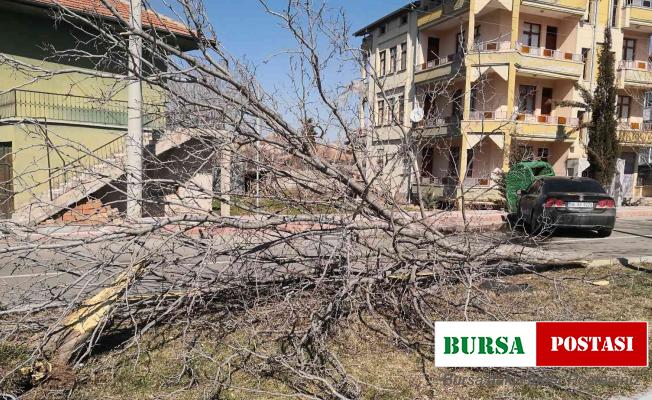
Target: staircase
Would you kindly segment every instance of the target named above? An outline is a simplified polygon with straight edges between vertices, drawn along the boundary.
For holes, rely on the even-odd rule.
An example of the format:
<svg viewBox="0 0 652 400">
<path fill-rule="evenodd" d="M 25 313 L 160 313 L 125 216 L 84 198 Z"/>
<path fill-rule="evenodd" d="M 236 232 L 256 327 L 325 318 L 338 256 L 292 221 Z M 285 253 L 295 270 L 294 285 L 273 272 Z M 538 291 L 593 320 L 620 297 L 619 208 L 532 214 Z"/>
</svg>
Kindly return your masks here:
<svg viewBox="0 0 652 400">
<path fill-rule="evenodd" d="M 126 133 L 79 158 L 67 163 L 63 166 L 52 170 L 49 177 L 49 191 L 35 196 L 31 201 L 14 212 L 12 219 L 16 223 L 26 225 L 36 225 L 67 209 L 71 206 L 85 199 L 118 179 L 125 174 L 126 156 L 125 151 Z M 144 146 L 150 153 L 158 156 L 189 141 L 193 137 L 189 132 L 181 131 L 165 132 L 164 137 L 154 140 L 150 132 L 145 132 Z"/>
</svg>

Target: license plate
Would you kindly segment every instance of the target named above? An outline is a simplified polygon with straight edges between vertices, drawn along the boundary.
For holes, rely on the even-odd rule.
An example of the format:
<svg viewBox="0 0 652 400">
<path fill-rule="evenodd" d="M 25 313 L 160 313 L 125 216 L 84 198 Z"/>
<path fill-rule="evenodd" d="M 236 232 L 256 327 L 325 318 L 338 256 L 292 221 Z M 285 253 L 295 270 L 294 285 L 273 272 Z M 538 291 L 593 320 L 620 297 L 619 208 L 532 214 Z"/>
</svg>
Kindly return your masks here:
<svg viewBox="0 0 652 400">
<path fill-rule="evenodd" d="M 592 208 L 594 207 L 594 203 L 590 202 L 568 202 L 567 204 L 568 208 Z"/>
</svg>

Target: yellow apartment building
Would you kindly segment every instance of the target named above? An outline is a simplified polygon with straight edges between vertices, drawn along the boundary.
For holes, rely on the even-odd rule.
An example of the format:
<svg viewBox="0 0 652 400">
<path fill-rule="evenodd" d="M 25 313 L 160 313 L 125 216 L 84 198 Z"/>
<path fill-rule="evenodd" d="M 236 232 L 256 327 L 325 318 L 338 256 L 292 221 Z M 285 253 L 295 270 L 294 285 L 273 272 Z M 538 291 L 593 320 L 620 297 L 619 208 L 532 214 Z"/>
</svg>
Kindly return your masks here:
<svg viewBox="0 0 652 400">
<path fill-rule="evenodd" d="M 582 100 L 577 85 L 593 90 L 597 75 L 597 55 L 601 47 L 606 26 L 611 29 L 617 68 L 618 101 L 616 107 L 622 151 L 625 197 L 634 198 L 652 196 L 652 112 L 652 65 L 650 59 L 650 39 L 652 32 L 652 0 L 425 0 L 411 3 L 359 30 L 355 35 L 363 38 L 362 48 L 368 56 L 368 67 L 362 73 L 368 89 L 364 103 L 366 130 L 376 170 L 382 172 L 390 189 L 398 196 L 416 192 L 418 186 L 422 194 L 431 192 L 440 199 L 452 199 L 463 194 L 466 201 L 491 202 L 500 198 L 494 184 L 498 172 L 507 170 L 513 160 L 538 159 L 550 162 L 559 176 L 579 176 L 587 166 L 585 148 L 588 133 L 578 127 L 585 116 L 581 109 L 560 106 L 560 101 Z M 406 148 L 416 155 L 417 164 L 406 161 Z"/>
</svg>

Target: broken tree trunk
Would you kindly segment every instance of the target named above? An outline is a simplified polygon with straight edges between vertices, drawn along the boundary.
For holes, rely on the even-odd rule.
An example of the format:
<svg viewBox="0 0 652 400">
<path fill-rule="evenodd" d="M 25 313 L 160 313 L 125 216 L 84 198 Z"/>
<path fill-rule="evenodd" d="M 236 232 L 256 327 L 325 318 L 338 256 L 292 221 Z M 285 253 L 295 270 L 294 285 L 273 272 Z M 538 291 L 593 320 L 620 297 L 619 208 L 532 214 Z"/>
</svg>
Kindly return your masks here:
<svg viewBox="0 0 652 400">
<path fill-rule="evenodd" d="M 61 331 L 57 332 L 51 340 L 53 353 L 51 359 L 53 364 L 58 365 L 68 364 L 75 354 L 93 333 L 96 329 L 110 314 L 116 303 L 124 294 L 131 284 L 142 273 L 147 263 L 141 260 L 119 275 L 112 285 L 102 290 L 84 302 L 75 310 L 65 317 Z"/>
</svg>

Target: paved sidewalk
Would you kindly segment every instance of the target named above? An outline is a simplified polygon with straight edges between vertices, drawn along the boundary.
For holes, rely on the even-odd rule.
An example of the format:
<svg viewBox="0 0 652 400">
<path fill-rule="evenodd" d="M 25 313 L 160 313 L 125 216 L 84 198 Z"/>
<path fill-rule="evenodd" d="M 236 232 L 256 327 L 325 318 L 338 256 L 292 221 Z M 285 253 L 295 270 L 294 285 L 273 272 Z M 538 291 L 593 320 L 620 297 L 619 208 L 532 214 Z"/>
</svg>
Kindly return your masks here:
<svg viewBox="0 0 652 400">
<path fill-rule="evenodd" d="M 425 222 L 429 224 L 435 224 L 442 232 L 458 232 L 466 230 L 475 231 L 495 231 L 506 227 L 507 213 L 503 211 L 491 210 L 468 210 L 463 213 L 459 211 L 427 211 Z M 119 232 L 130 228 L 129 226 L 109 225 L 45 225 L 34 228 L 29 234 L 35 238 L 40 236 L 59 237 L 73 239 L 78 239 Z M 641 219 L 652 218 L 652 207 L 622 207 L 617 210 L 617 218 L 622 219 Z M 221 228 L 211 232 L 214 236 L 237 230 L 234 228 Z M 312 224 L 293 224 L 285 226 L 291 230 L 301 230 Z M 415 219 L 419 219 L 419 212 L 409 212 Z M 256 217 L 241 217 L 251 220 Z M 198 232 L 188 232 L 192 235 L 195 234 L 199 235 Z"/>
</svg>

